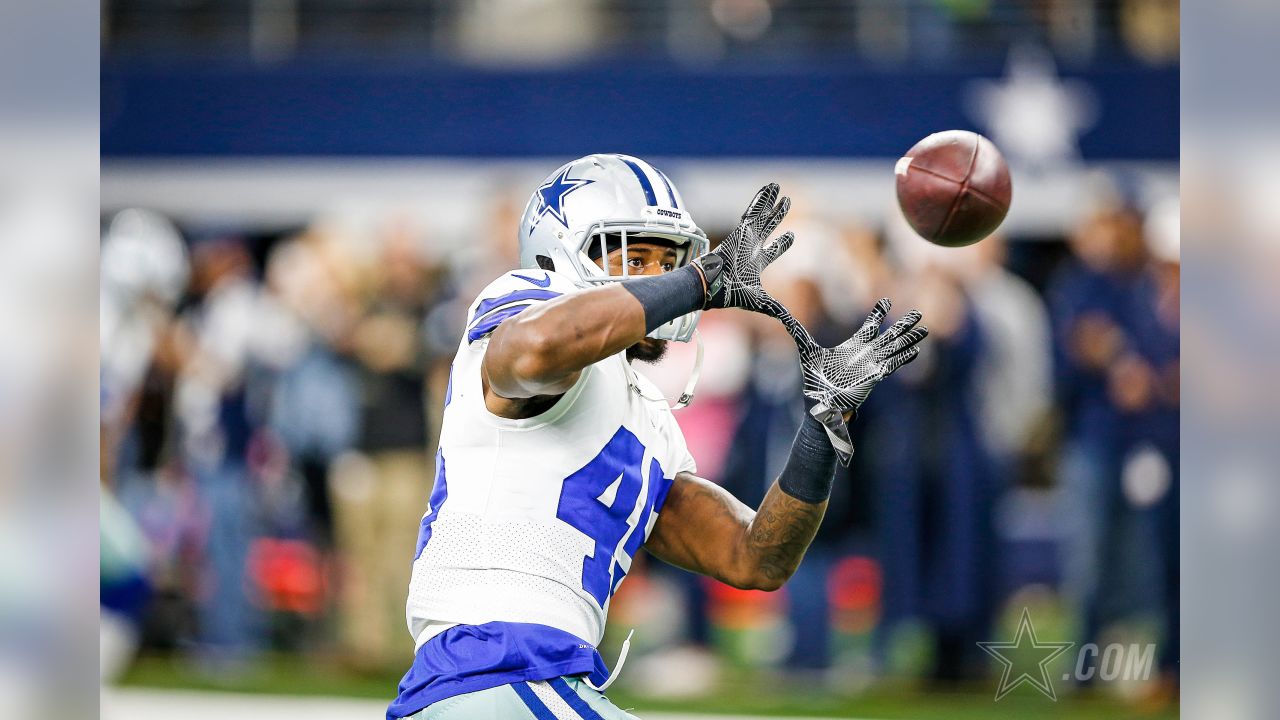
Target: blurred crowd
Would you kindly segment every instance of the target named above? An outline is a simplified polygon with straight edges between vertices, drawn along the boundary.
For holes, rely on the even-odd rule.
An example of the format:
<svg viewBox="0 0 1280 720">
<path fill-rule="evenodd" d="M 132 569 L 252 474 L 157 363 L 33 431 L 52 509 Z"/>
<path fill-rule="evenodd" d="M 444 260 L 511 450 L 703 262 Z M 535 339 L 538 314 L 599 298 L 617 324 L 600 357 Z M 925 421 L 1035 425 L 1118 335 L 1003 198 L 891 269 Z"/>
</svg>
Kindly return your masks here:
<svg viewBox="0 0 1280 720">
<path fill-rule="evenodd" d="M 800 201 L 786 224 L 800 240 L 765 276 L 765 283 L 819 339 L 833 345 L 852 333 L 877 297 L 892 297 L 896 314 L 920 307 L 932 332 L 920 359 L 879 386 L 854 424 L 855 461 L 840 472 L 825 523 L 795 578 L 779 593 L 740 592 L 651 561 L 635 572 L 615 602 L 611 624 L 659 625 L 640 653 L 702 669 L 739 654 L 771 668 L 845 685 L 902 671 L 904 651 L 919 648 L 915 672 L 944 683 L 984 678 L 990 662 L 974 643 L 993 639 L 1001 609 L 1051 595 L 1072 618 L 1073 641 L 1097 640 L 1118 622 L 1140 617 L 1157 626 L 1161 671 L 1176 674 L 1178 611 L 1179 248 L 1176 200 L 1140 208 L 1118 196 L 1097 202 L 1065 239 L 989 239 L 967 249 L 937 249 L 893 226 L 877 231 L 803 214 Z M 441 238 L 406 215 L 320 222 L 299 231 L 265 236 L 188 230 L 142 209 L 104 219 L 101 294 L 104 673 L 120 672 L 136 650 L 193 657 L 204 672 L 232 672 L 269 650 L 333 659 L 358 672 L 398 674 L 413 654 L 403 614 L 414 540 L 433 480 L 432 458 L 449 363 L 460 339 L 466 306 L 489 280 L 516 265 L 517 199 L 500 192 L 479 238 Z M 798 364 L 788 336 L 769 318 L 736 311 L 703 314 L 699 329 L 707 353 L 695 401 L 677 415 L 702 474 L 754 506 L 782 466 L 803 412 Z M 665 361 L 643 370 L 675 398 L 693 365 L 694 345 L 674 344 Z M 764 649 L 744 652 L 732 639 L 745 633 Z M 647 667 L 638 660 L 631 681 L 644 685 Z M 731 228 L 707 228 L 714 242 Z"/>
<path fill-rule="evenodd" d="M 103 5 L 103 48 L 118 54 L 247 54 L 260 62 L 275 62 L 297 56 L 428 54 L 480 64 L 510 62 L 539 63 L 639 53 L 699 64 L 763 53 L 825 52 L 883 62 L 933 62 L 1002 57 L 1013 43 L 1043 44 L 1066 58 L 1127 57 L 1154 64 L 1176 63 L 1179 51 L 1179 0 L 735 0 L 490 0 L 481 3 L 458 0 L 316 0 L 302 4 L 266 0 L 231 3 L 206 0 L 107 0 Z"/>
</svg>

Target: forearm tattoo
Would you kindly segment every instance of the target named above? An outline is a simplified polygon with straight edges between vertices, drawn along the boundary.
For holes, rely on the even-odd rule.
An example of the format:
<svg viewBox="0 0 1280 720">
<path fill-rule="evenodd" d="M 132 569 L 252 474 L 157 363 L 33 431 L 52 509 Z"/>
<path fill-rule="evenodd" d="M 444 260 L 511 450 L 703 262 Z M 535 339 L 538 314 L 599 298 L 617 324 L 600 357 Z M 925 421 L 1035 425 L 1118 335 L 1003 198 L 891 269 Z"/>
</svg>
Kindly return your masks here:
<svg viewBox="0 0 1280 720">
<path fill-rule="evenodd" d="M 827 507 L 827 502 L 808 503 L 788 495 L 774 482 L 748 527 L 746 541 L 747 549 L 762 576 L 772 581 L 785 581 L 797 568 L 816 533 Z"/>
</svg>

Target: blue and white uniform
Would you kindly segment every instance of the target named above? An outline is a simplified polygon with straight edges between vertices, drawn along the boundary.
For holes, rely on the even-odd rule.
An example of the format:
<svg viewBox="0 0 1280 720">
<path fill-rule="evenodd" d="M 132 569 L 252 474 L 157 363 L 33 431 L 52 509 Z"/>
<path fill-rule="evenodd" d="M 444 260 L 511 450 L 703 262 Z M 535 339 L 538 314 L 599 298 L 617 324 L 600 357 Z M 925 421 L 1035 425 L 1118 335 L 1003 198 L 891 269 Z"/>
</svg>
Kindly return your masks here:
<svg viewBox="0 0 1280 720">
<path fill-rule="evenodd" d="M 526 420 L 503 419 L 489 412 L 482 397 L 481 366 L 491 333 L 502 322 L 534 305 L 580 289 L 568 277 L 552 272 L 525 269 L 510 272 L 490 284 L 469 308 L 467 326 L 452 367 L 443 420 L 434 488 L 421 525 L 407 605 L 408 626 L 417 646 L 414 661 L 387 716 L 398 719 L 455 696 L 510 684 L 522 700 L 530 689 L 563 685 L 562 676 L 583 676 L 598 687 L 608 674 L 596 648 L 604 632 L 609 603 L 653 527 L 675 475 L 696 467 L 664 397 L 621 353 L 584 368 L 576 384 L 547 411 Z M 532 717 L 543 717 L 531 703 Z"/>
</svg>

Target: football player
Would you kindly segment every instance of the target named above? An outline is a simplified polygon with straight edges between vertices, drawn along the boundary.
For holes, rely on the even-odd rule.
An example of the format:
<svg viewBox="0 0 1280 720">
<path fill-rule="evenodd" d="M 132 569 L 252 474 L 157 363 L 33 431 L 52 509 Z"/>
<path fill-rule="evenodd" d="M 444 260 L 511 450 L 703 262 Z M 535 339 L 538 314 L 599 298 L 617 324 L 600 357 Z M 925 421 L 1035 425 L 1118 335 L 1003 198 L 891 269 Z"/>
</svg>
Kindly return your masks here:
<svg viewBox="0 0 1280 720">
<path fill-rule="evenodd" d="M 760 272 L 794 242 L 790 233 L 769 239 L 790 207 L 773 184 L 756 194 L 735 231 L 713 252 L 667 176 L 641 159 L 601 153 L 559 167 L 533 194 L 520 221 L 520 268 L 493 281 L 471 305 L 446 393 L 434 488 L 421 525 L 406 609 L 416 655 L 386 716 L 419 720 L 466 718 L 631 718 L 602 695 L 611 678 L 595 647 L 602 637 L 609 604 L 641 547 L 665 561 L 735 586 L 775 591 L 793 574 L 822 519 L 837 463 L 852 453 L 846 423 L 877 382 L 915 357 L 926 331 L 914 310 L 881 333 L 889 301 L 881 299 L 856 335 L 836 348 L 821 347 L 760 284 Z M 790 460 L 754 512 L 718 486 L 695 475 L 696 467 L 666 400 L 632 363 L 659 359 L 668 341 L 690 341 L 701 311 L 738 308 L 778 317 L 798 344 L 810 411 L 793 443 Z"/>
</svg>

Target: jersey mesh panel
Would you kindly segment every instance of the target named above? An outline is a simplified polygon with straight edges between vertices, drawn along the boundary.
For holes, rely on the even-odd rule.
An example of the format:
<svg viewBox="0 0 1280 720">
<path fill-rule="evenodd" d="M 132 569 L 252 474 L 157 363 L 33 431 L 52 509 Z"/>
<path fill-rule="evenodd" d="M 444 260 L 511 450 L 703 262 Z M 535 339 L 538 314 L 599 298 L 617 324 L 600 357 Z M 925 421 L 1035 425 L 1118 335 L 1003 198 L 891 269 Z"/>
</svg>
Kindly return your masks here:
<svg viewBox="0 0 1280 720">
<path fill-rule="evenodd" d="M 448 622 L 521 621 L 519 599 L 510 597 L 513 590 L 552 601 L 564 611 L 579 616 L 584 627 L 598 628 L 600 621 L 594 603 L 580 590 L 583 557 L 594 549 L 590 542 L 571 528 L 531 521 L 487 522 L 477 515 L 442 512 L 434 524 L 431 541 L 415 564 L 409 593 L 411 602 L 432 620 Z M 504 608 L 503 617 L 482 618 L 450 616 L 464 595 L 462 588 L 493 588 L 492 597 L 503 601 L 494 605 Z M 479 609 L 469 605 L 471 612 Z"/>
</svg>

